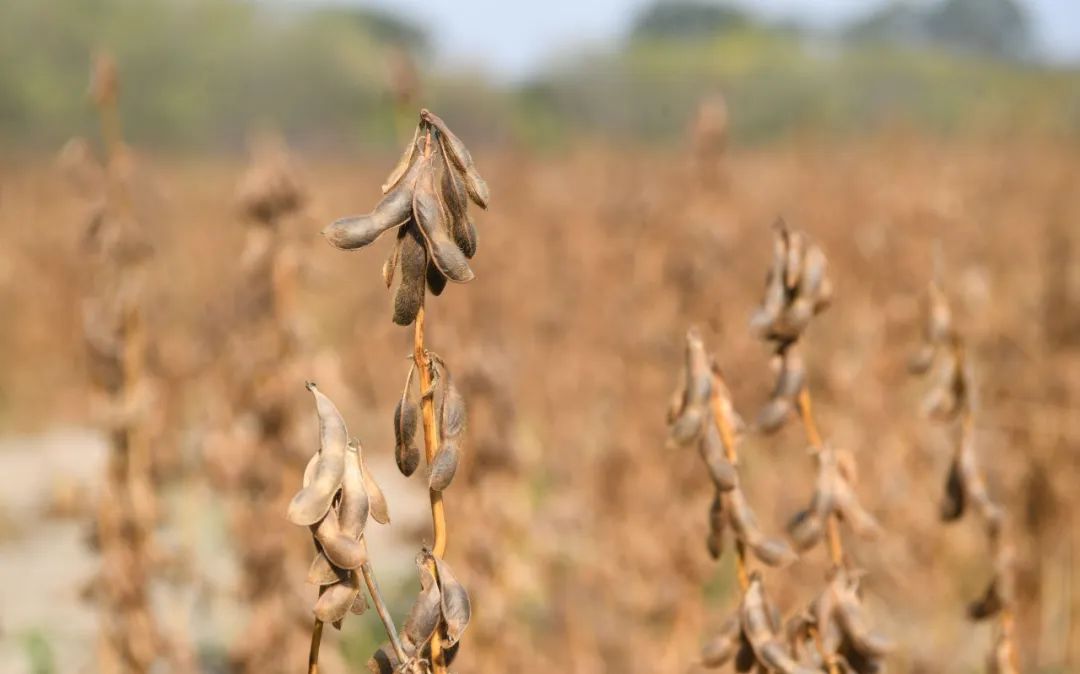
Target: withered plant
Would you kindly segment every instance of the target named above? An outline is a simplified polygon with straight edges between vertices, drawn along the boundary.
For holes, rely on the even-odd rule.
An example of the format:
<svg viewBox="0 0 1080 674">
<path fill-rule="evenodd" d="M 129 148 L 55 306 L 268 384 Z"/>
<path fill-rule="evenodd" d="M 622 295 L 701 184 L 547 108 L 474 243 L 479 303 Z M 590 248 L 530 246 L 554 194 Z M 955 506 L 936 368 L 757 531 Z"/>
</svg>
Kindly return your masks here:
<svg viewBox="0 0 1080 674">
<path fill-rule="evenodd" d="M 477 233 L 466 207 L 469 200 L 486 209 L 489 197 L 488 187 L 475 168 L 470 152 L 438 116 L 425 109 L 400 160 L 381 189 L 385 195 L 370 214 L 339 219 L 322 232 L 333 246 L 350 251 L 364 247 L 389 230 L 396 230 L 396 241 L 383 269 L 384 282 L 391 288 L 400 268 L 400 278 L 394 295 L 393 321 L 402 326 L 414 325 L 412 363 L 394 413 L 395 459 L 403 475 L 411 476 L 420 464 L 420 452 L 413 442 L 417 424 L 422 422 L 433 528 L 433 544 L 417 558 L 422 590 L 403 628 L 402 653 L 380 649 L 370 666 L 380 671 L 405 666 L 420 671 L 445 672 L 470 615 L 468 596 L 448 597 L 448 590 L 458 585 L 444 559 L 448 539 L 443 493 L 450 485 L 460 460 L 466 417 L 464 400 L 454 384 L 444 359 L 427 349 L 424 342 L 424 305 L 428 289 L 435 296 L 442 294 L 448 280 L 464 284 L 475 277 L 467 261 L 476 253 Z M 414 391 L 414 373 L 418 381 Z"/>
<path fill-rule="evenodd" d="M 893 647 L 887 638 L 871 630 L 859 600 L 858 585 L 862 573 L 852 568 L 845 557 L 839 524 L 844 521 L 859 537 L 872 538 L 881 530 L 875 518 L 861 506 L 855 494 L 856 470 L 852 455 L 834 448 L 823 439 L 813 416 L 804 360 L 799 351 L 799 342 L 812 318 L 830 306 L 833 286 L 827 274 L 827 259 L 821 248 L 804 234 L 778 221 L 774 227 L 773 261 L 767 276 L 764 300 L 751 321 L 752 329 L 774 349 L 774 366 L 777 376 L 771 398 L 758 415 L 758 427 L 766 434 L 778 430 L 796 411 L 801 418 L 811 454 L 815 458 L 817 475 L 814 494 L 807 508 L 795 515 L 787 529 L 798 550 L 807 551 L 825 539 L 831 564 L 827 585 L 806 610 L 789 621 L 788 632 L 795 658 L 837 674 L 842 668 L 862 674 L 881 671 L 883 658 Z"/>
<path fill-rule="evenodd" d="M 102 558 L 98 577 L 88 585 L 88 592 L 100 608 L 101 630 L 98 647 L 99 669 L 108 672 L 145 672 L 166 657 L 179 652 L 170 646 L 152 609 L 151 592 L 152 579 L 162 558 L 153 541 L 158 509 L 153 483 L 152 457 L 154 388 L 147 371 L 148 338 L 145 319 L 146 270 L 153 251 L 146 228 L 136 217 L 130 192 L 131 160 L 123 139 L 117 106 L 119 85 L 115 65 L 108 56 L 98 55 L 93 67 L 91 93 L 99 112 L 106 154 L 103 173 L 86 153 L 85 175 L 99 175 L 98 196 L 89 212 L 82 239 L 89 277 L 83 305 L 83 331 L 91 382 L 95 390 L 102 424 L 108 435 L 110 449 L 91 539 Z"/>
<path fill-rule="evenodd" d="M 291 384 L 304 379 L 301 371 L 306 365 L 306 348 L 298 329 L 296 299 L 299 272 L 297 248 L 289 241 L 288 226 L 301 215 L 306 196 L 281 140 L 263 135 L 253 144 L 252 163 L 239 181 L 236 198 L 245 226 L 244 248 L 239 257 L 240 279 L 230 309 L 231 322 L 222 333 L 224 364 L 218 370 L 223 379 L 219 387 L 227 396 L 213 434 L 203 453 L 210 481 L 227 496 L 231 532 L 240 567 L 240 597 L 251 612 L 247 625 L 228 654 L 233 667 L 240 672 L 284 672 L 290 669 L 282 653 L 303 653 L 308 644 L 308 618 L 291 599 L 299 590 L 288 571 L 301 551 L 291 549 L 286 532 L 264 524 L 279 517 L 305 464 L 308 452 Z"/>
<path fill-rule="evenodd" d="M 739 608 L 705 644 L 701 658 L 705 667 L 720 667 L 732 659 L 740 672 L 756 667 L 764 670 L 803 674 L 813 671 L 799 665 L 789 654 L 778 611 L 766 594 L 760 572 L 750 572 L 747 550 L 763 564 L 775 567 L 785 566 L 796 560 L 796 554 L 783 539 L 770 537 L 762 532 L 739 481 L 737 438 L 743 427 L 718 367 L 710 361 L 699 333 L 691 328 L 686 337 L 686 353 L 681 386 L 673 395 L 668 414 L 670 444 L 677 446 L 696 444 L 712 480 L 715 491 L 709 514 L 710 531 L 706 542 L 709 553 L 716 560 L 722 556 L 728 531 L 734 539 L 737 578 L 742 595 Z"/>
<path fill-rule="evenodd" d="M 997 625 L 993 647 L 987 658 L 988 671 L 994 674 L 1015 674 L 1020 671 L 1014 638 L 1015 608 L 1015 552 L 1007 537 L 1005 509 L 991 497 L 976 451 L 975 422 L 977 403 L 975 386 L 963 336 L 954 324 L 953 315 L 945 294 L 937 281 L 932 281 L 928 286 L 924 302 L 923 335 L 924 342 L 908 363 L 913 374 L 928 376 L 930 384 L 923 402 L 924 414 L 946 426 L 956 438 L 939 513 L 945 523 L 957 522 L 972 508 L 982 520 L 993 574 L 981 597 L 968 604 L 968 618 L 977 621 L 996 619 Z"/>
</svg>

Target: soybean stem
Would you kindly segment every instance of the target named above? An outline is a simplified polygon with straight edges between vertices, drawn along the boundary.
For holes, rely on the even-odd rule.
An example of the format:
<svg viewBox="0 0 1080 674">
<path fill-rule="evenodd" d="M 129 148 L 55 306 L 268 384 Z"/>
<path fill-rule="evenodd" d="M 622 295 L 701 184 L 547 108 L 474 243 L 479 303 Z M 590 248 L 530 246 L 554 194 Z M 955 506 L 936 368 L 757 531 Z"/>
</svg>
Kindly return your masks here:
<svg viewBox="0 0 1080 674">
<path fill-rule="evenodd" d="M 414 343 L 414 360 L 420 375 L 421 391 L 428 392 L 432 384 L 431 360 L 424 346 L 424 327 L 425 309 L 421 305 L 415 320 Z M 429 489 L 433 529 L 432 556 L 442 559 L 445 553 L 447 542 L 447 529 L 442 495 L 441 491 Z M 422 396 L 421 404 L 425 445 L 425 457 L 428 465 L 432 464 L 437 449 L 438 439 L 433 396 Z M 435 674 L 443 674 L 446 668 L 439 635 L 437 631 L 431 641 L 431 662 Z M 431 561 L 431 570 L 433 574 L 438 574 Z M 430 152 L 430 134 L 426 151 Z"/>
<path fill-rule="evenodd" d="M 823 444 L 822 438 L 812 414 L 812 407 L 809 389 L 804 386 L 798 396 L 798 406 L 805 430 L 806 437 L 816 452 L 820 463 L 820 454 Z M 841 568 L 843 561 L 843 549 L 836 514 L 831 512 L 826 522 L 828 546 L 831 563 L 834 569 Z M 827 651 L 819 634 L 814 638 L 820 654 L 825 661 L 830 674 L 839 674 L 839 670 L 834 657 Z"/>
<path fill-rule="evenodd" d="M 318 664 L 320 647 L 323 628 L 323 623 L 320 619 L 315 619 L 312 631 L 308 662 L 308 674 L 318 674 Z"/>
<path fill-rule="evenodd" d="M 823 446 L 823 441 L 812 414 L 812 407 L 809 389 L 805 387 L 800 392 L 798 398 L 798 405 L 807 438 L 814 450 L 820 452 Z M 827 520 L 827 536 L 830 559 L 833 566 L 839 568 L 843 563 L 843 549 L 837 521 L 837 515 L 832 512 Z"/>
<path fill-rule="evenodd" d="M 710 400 L 713 412 L 713 416 L 719 432 L 726 457 L 733 466 L 737 465 L 738 457 L 734 433 L 731 422 L 727 415 L 717 390 L 724 386 L 721 376 L 715 370 L 713 374 L 714 384 Z M 746 547 L 743 541 L 736 537 L 735 545 L 736 549 L 736 566 L 737 578 L 741 589 L 745 591 L 749 585 L 748 565 L 746 559 Z"/>
<path fill-rule="evenodd" d="M 384 626 L 399 663 L 404 663 L 407 658 L 399 639 L 396 627 L 382 597 L 370 562 L 364 562 L 361 568 L 362 574 L 376 610 Z"/>
</svg>

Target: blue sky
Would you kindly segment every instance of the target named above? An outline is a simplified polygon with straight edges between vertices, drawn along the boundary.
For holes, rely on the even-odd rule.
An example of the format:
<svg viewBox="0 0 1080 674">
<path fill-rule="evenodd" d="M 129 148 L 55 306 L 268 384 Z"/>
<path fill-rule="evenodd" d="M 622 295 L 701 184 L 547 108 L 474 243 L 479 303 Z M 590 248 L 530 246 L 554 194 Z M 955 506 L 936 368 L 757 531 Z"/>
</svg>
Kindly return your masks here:
<svg viewBox="0 0 1080 674">
<path fill-rule="evenodd" d="M 623 35 L 633 15 L 651 0 L 351 0 L 396 11 L 425 26 L 433 37 L 439 56 L 456 65 L 474 65 L 500 77 L 512 79 L 528 75 L 568 47 L 591 46 L 603 47 Z M 1047 55 L 1057 62 L 1080 62 L 1080 0 L 1024 0 L 1034 20 L 1038 37 Z M 863 13 L 880 4 L 882 0 L 741 0 L 740 4 L 771 17 L 795 17 L 818 25 L 829 26 Z"/>
</svg>

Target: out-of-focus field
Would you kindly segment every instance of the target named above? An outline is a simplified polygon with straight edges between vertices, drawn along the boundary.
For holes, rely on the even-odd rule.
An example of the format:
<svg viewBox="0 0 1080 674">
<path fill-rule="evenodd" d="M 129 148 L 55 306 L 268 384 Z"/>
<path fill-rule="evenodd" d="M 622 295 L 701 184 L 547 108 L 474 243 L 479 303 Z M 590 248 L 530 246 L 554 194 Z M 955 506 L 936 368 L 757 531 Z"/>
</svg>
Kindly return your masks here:
<svg viewBox="0 0 1080 674">
<path fill-rule="evenodd" d="M 428 301 L 429 346 L 446 357 L 457 376 L 488 372 L 503 390 L 489 406 L 475 390 L 469 439 L 487 438 L 507 460 L 480 465 L 470 451 L 448 502 L 450 559 L 473 594 L 474 620 L 455 668 L 460 671 L 683 672 L 692 667 L 701 637 L 735 602 L 731 554 L 714 566 L 704 546 L 710 487 L 695 451 L 665 450 L 667 399 L 676 382 L 686 328 L 698 323 L 733 386 L 737 407 L 750 418 L 769 394 L 768 352 L 746 329 L 770 256 L 770 224 L 778 214 L 820 239 L 829 257 L 837 298 L 804 340 L 820 425 L 835 444 L 853 451 L 860 467 L 860 497 L 882 520 L 888 535 L 874 543 L 849 540 L 850 555 L 869 572 L 865 584 L 870 612 L 899 645 L 891 672 L 980 672 L 992 628 L 967 622 L 963 610 L 991 573 L 979 528 L 966 521 L 943 526 L 936 513 L 951 446 L 945 432 L 919 415 L 920 385 L 904 368 L 919 339 L 918 299 L 940 256 L 945 284 L 973 353 L 979 390 L 978 443 L 992 486 L 1008 506 L 1019 552 L 1019 641 L 1026 672 L 1068 672 L 1080 666 L 1080 554 L 1076 513 L 1080 455 L 1080 148 L 1050 140 L 948 143 L 899 133 L 828 145 L 809 140 L 727 154 L 710 181 L 687 153 L 580 147 L 553 158 L 478 151 L 477 163 L 492 187 L 493 206 L 480 215 L 476 280 Z M 102 448 L 91 429 L 80 325 L 82 204 L 48 158 L 0 167 L 0 670 L 93 672 L 93 619 L 76 594 L 93 561 L 79 544 L 79 528 L 49 521 L 47 504 L 74 492 L 77 516 L 88 520 Z M 185 623 L 209 661 L 243 631 L 243 607 L 230 602 L 229 540 L 200 467 L 201 445 L 214 412 L 215 356 L 232 318 L 228 310 L 243 233 L 232 198 L 241 163 L 141 156 L 139 178 L 147 187 L 141 208 L 157 244 L 150 314 L 156 349 L 154 370 L 165 380 L 172 438 L 185 467 L 169 490 L 170 517 L 161 536 L 195 560 L 169 609 L 169 622 Z M 332 250 L 317 233 L 331 218 L 369 209 L 394 158 L 380 155 L 335 162 L 299 159 L 311 197 L 310 218 L 292 226 L 304 260 L 303 314 L 310 343 L 337 358 L 351 393 L 329 389 L 367 448 L 399 519 L 371 550 L 400 620 L 410 601 L 413 551 L 428 537 L 422 495 L 399 479 L 393 466 L 391 414 L 406 371 L 412 331 L 393 326 L 379 270 L 388 241 L 357 255 Z M 811 494 L 813 475 L 801 433 L 791 428 L 772 438 L 749 436 L 743 447 L 743 480 L 766 529 L 777 532 Z M 788 612 L 805 603 L 819 586 L 826 561 L 817 549 L 787 572 L 766 572 L 776 600 Z M 343 640 L 346 657 L 361 666 L 379 632 L 373 615 L 348 620 Z M 280 519 L 264 526 L 290 528 L 299 546 L 308 534 Z M 296 404 L 311 404 L 298 378 Z"/>
</svg>

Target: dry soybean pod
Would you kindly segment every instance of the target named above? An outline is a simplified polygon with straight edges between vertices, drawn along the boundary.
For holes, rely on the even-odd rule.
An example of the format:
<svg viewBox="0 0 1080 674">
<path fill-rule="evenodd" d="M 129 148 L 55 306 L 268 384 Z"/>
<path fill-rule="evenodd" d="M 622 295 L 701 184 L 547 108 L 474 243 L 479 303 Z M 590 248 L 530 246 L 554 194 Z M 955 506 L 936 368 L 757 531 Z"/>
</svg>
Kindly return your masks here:
<svg viewBox="0 0 1080 674">
<path fill-rule="evenodd" d="M 442 615 L 445 626 L 446 639 L 444 643 L 448 649 L 458 643 L 471 618 L 471 603 L 467 592 L 464 587 L 455 577 L 448 563 L 438 558 L 432 557 L 436 567 L 440 590 Z"/>
<path fill-rule="evenodd" d="M 398 228 L 407 223 L 412 216 L 415 185 L 421 174 L 420 162 L 414 162 L 399 184 L 383 197 L 370 214 L 341 218 L 328 225 L 321 234 L 335 247 L 345 250 L 353 250 L 369 245 L 390 229 Z"/>
<path fill-rule="evenodd" d="M 315 398 L 320 430 L 320 445 L 319 460 L 309 484 L 294 496 L 288 507 L 287 518 L 295 524 L 303 526 L 313 525 L 321 520 L 331 508 L 331 504 L 339 486 L 345 469 L 345 453 L 348 440 L 348 433 L 343 419 L 333 402 L 318 390 L 314 382 L 308 382 L 307 387 Z"/>
<path fill-rule="evenodd" d="M 428 261 L 428 253 L 416 223 L 411 222 L 402 229 L 401 239 L 400 280 L 394 296 L 393 317 L 394 323 L 404 326 L 412 324 L 420 310 L 423 303 Z"/>
<path fill-rule="evenodd" d="M 434 181 L 434 166 L 435 156 L 433 154 L 420 160 L 421 171 L 412 198 L 412 209 L 415 221 L 426 242 L 432 260 L 440 272 L 450 280 L 460 283 L 471 281 L 475 277 L 463 253 L 448 235 L 443 210 L 440 205 Z"/>
</svg>

